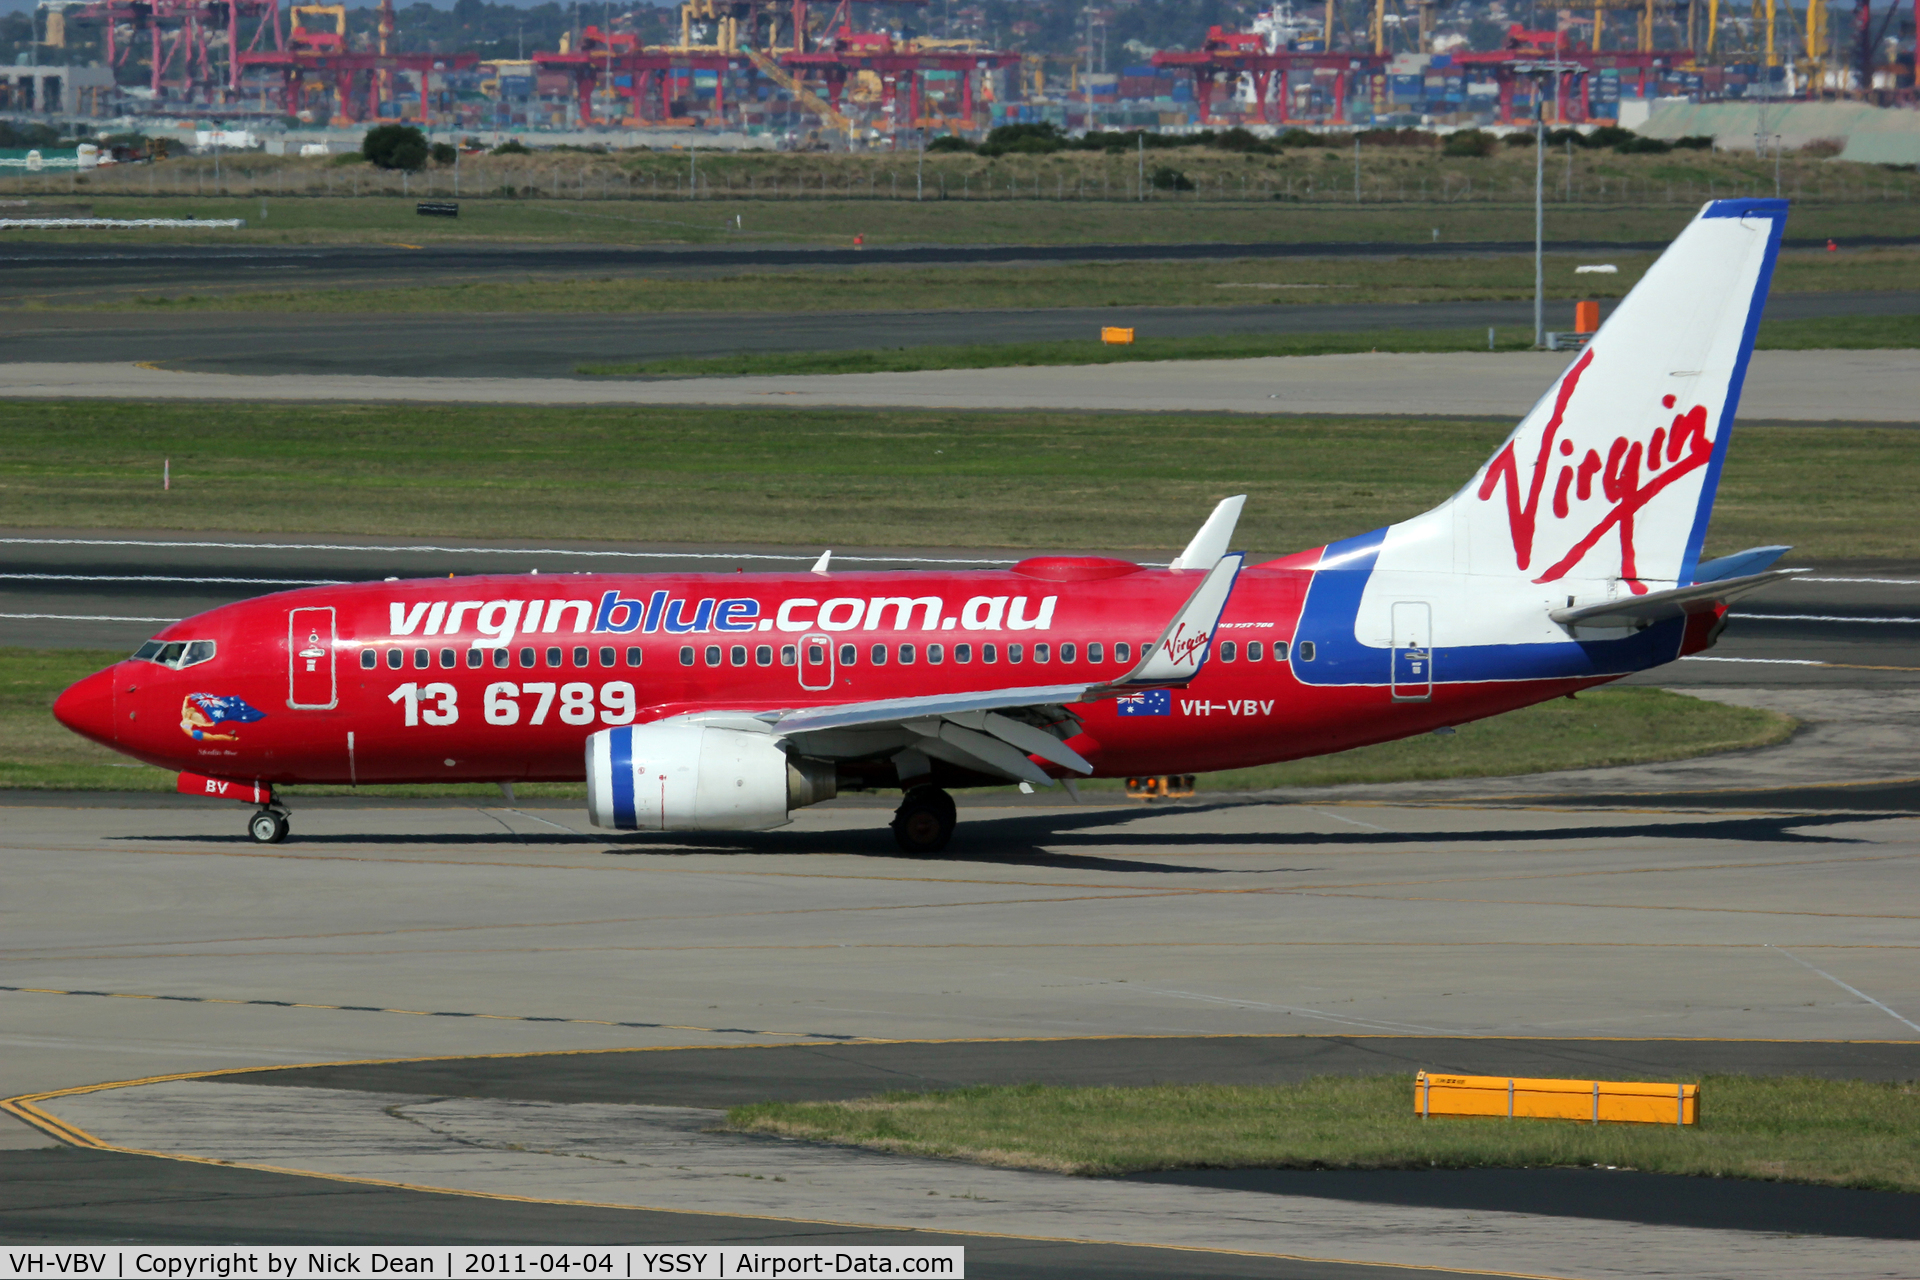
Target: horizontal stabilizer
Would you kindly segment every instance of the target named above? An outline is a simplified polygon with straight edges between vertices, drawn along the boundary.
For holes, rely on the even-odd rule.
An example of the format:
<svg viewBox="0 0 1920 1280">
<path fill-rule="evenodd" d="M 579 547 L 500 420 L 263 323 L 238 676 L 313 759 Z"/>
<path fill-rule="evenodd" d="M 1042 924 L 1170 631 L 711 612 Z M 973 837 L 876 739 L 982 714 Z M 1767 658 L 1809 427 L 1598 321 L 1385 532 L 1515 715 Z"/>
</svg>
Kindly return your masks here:
<svg viewBox="0 0 1920 1280">
<path fill-rule="evenodd" d="M 1758 574 L 1770 568 L 1778 559 L 1792 548 L 1788 546 L 1775 545 L 1752 548 L 1700 564 L 1694 575 L 1694 583 L 1707 583 Z"/>
<path fill-rule="evenodd" d="M 1787 569 L 1702 583 L 1580 607 L 1557 609 L 1550 612 L 1552 620 L 1568 628 L 1585 627 L 1621 628 L 1646 625 L 1703 612 L 1714 605 L 1726 603 L 1773 583 L 1809 570 Z"/>
</svg>

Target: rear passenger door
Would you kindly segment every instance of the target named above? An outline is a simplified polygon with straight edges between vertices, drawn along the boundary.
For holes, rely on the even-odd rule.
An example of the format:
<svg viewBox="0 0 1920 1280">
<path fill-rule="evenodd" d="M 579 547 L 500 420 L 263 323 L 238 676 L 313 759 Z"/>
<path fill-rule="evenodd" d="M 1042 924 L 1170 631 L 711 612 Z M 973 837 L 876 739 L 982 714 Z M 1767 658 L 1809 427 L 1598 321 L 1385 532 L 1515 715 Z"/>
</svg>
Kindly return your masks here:
<svg viewBox="0 0 1920 1280">
<path fill-rule="evenodd" d="M 1422 701 L 1430 699 L 1433 680 L 1433 662 L 1431 648 L 1431 609 L 1428 603 L 1420 601 L 1397 601 L 1392 604 L 1392 698 L 1396 701 Z"/>
</svg>

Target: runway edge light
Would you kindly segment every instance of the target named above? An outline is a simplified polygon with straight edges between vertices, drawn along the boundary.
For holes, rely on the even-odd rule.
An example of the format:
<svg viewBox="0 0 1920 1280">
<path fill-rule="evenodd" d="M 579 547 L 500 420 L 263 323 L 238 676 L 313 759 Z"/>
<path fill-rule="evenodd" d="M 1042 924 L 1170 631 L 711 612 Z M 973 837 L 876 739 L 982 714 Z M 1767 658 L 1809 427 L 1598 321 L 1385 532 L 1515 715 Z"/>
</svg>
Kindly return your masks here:
<svg viewBox="0 0 1920 1280">
<path fill-rule="evenodd" d="M 1435 1116 L 1503 1116 L 1507 1118 L 1556 1118 L 1593 1122 L 1620 1122 L 1692 1125 L 1698 1119 L 1699 1091 L 1698 1084 L 1521 1078 L 1421 1073 L 1416 1074 L 1414 1109 L 1423 1119 Z"/>
</svg>

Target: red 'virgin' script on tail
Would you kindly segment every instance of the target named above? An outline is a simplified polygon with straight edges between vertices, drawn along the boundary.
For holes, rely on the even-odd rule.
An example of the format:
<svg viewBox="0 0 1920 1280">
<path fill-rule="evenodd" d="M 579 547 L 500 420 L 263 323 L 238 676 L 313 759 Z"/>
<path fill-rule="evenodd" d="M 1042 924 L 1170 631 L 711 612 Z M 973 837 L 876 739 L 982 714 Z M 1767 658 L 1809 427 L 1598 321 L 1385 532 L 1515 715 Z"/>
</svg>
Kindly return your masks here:
<svg viewBox="0 0 1920 1280">
<path fill-rule="evenodd" d="M 1635 595 L 1647 592 L 1638 574 L 1634 516 L 1670 484 L 1708 464 L 1714 447 L 1706 432 L 1707 409 L 1698 404 L 1654 431 L 1645 443 L 1616 435 L 1603 461 L 1597 449 L 1588 449 L 1577 465 L 1570 461 L 1576 449 L 1572 440 L 1558 440 L 1559 452 L 1564 458 L 1555 487 L 1550 518 L 1557 521 L 1577 519 L 1569 503 L 1570 495 L 1583 504 L 1592 498 L 1596 475 L 1609 508 L 1558 561 L 1533 580 L 1542 583 L 1562 579 L 1607 533 L 1618 528 L 1620 536 L 1620 575 Z M 1571 368 L 1562 383 L 1541 441 L 1524 501 L 1512 441 L 1494 458 L 1478 490 L 1478 497 L 1484 502 L 1503 482 L 1517 569 L 1530 568 L 1540 516 L 1539 504 L 1568 405 L 1593 356 L 1590 350 Z M 1674 408 L 1676 396 L 1663 396 L 1663 406 Z"/>
<path fill-rule="evenodd" d="M 1553 411 L 1542 437 L 1527 496 L 1523 505 L 1519 495 L 1520 486 L 1512 441 L 1508 443 L 1490 465 L 1477 494 L 1482 501 L 1488 499 L 1497 484 L 1504 480 L 1510 528 L 1518 568 L 1526 569 L 1530 563 L 1539 500 L 1548 470 L 1552 447 L 1568 406 L 1581 377 L 1592 361 L 1593 353 L 1590 349 L 1583 353 L 1564 378 L 1558 391 Z"/>
</svg>

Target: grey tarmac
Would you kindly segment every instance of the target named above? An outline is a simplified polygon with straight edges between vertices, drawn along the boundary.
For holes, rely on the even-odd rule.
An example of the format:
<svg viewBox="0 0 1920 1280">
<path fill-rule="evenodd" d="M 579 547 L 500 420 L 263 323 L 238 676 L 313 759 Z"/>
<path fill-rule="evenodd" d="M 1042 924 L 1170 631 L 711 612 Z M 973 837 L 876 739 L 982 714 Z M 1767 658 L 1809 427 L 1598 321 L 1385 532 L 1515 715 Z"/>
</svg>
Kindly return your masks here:
<svg viewBox="0 0 1920 1280">
<path fill-rule="evenodd" d="M 106 1143 L 403 1184 L 720 1214 L 715 1231 L 759 1220 L 768 1241 L 817 1230 L 1074 1235 L 1096 1247 L 1184 1244 L 1323 1259 L 1568 1275 L 1897 1275 L 1916 1266 L 1911 1242 L 1850 1236 L 1792 1238 L 1707 1226 L 1617 1224 L 1553 1212 L 1401 1206 L 1249 1189 L 1096 1184 L 703 1135 L 707 1121 L 668 1112 L 729 1101 L 636 1092 L 633 1072 L 599 1066 L 683 1045 L 771 1064 L 740 1091 L 811 1077 L 863 1093 L 875 1082 L 1148 1069 L 1178 1048 L 1190 1074 L 1407 1069 L 1410 1062 L 1743 1069 L 1901 1077 L 1915 1070 L 1920 975 L 1901 888 L 1920 846 L 1920 813 L 1780 809 L 1758 796 L 1737 814 L 1364 800 L 1146 807 L 1108 802 L 968 805 L 954 846 L 934 860 L 898 857 L 873 806 L 834 803 L 760 836 L 606 836 L 567 807 L 350 804 L 296 808 L 292 840 L 267 849 L 246 842 L 238 808 L 191 804 L 72 807 L 53 797 L 9 806 L 0 844 L 10 874 L 0 1092 L 10 1095 L 192 1071 L 381 1059 L 564 1052 L 562 1057 L 393 1066 L 346 1088 L 323 1072 L 144 1085 L 47 1100 L 45 1109 Z M 0 1231 L 46 1220 L 45 1195 L 23 1176 L 8 1196 Z M 172 1230 L 232 1217 L 196 1188 Z M 108 1205 L 78 1183 L 101 1221 L 125 1222 L 147 1190 Z M 134 1176 L 102 1153 L 72 1152 L 114 1187 Z M 1265 1258 L 1234 1274 L 1309 1274 Z M 851 1056 L 858 1070 L 837 1082 L 829 1063 Z M 672 1079 L 715 1075 L 691 1060 Z"/>
<path fill-rule="evenodd" d="M 1521 417 L 1573 358 L 1556 352 L 1469 353 L 1375 353 L 1214 361 L 1174 361 L 865 374 L 639 379 L 393 377 L 330 374 L 245 376 L 175 371 L 129 363 L 0 363 L 0 398 L 592 405 L 683 405 L 1345 415 Z M 1742 421 L 1911 425 L 1917 420 L 1911 390 L 1920 369 L 1920 351 L 1907 350 L 1761 351 L 1753 357 L 1739 411 Z"/>
<path fill-rule="evenodd" d="M 1541 1275 L 1624 1277 L 1677 1272 L 1726 1276 L 1881 1276 L 1895 1266 L 1920 1264 L 1920 1242 L 1908 1239 L 1641 1224 L 1629 1232 L 1593 1218 L 1475 1208 L 1471 1235 L 1459 1232 L 1459 1211 L 1163 1181 L 1078 1178 L 715 1132 L 725 1113 L 713 1109 L 637 1104 L 563 1103 L 267 1086 L 218 1080 L 159 1082 L 53 1100 L 45 1109 L 116 1146 L 400 1184 L 676 1211 L 1058 1240 Z"/>
<path fill-rule="evenodd" d="M 481 1198 L 332 1181 L 307 1176 L 61 1147 L 0 1158 L 0 1239 L 10 1244 L 97 1244 L 102 1241 L 178 1244 L 540 1245 L 545 1244 L 808 1246 L 831 1250 L 843 1247 L 963 1245 L 972 1274 L 1002 1280 L 1157 1280 L 1172 1271 L 1206 1280 L 1414 1280 L 1435 1275 L 1435 1270 L 1299 1261 L 1228 1254 L 792 1223 L 770 1224 L 763 1219 Z"/>
</svg>

